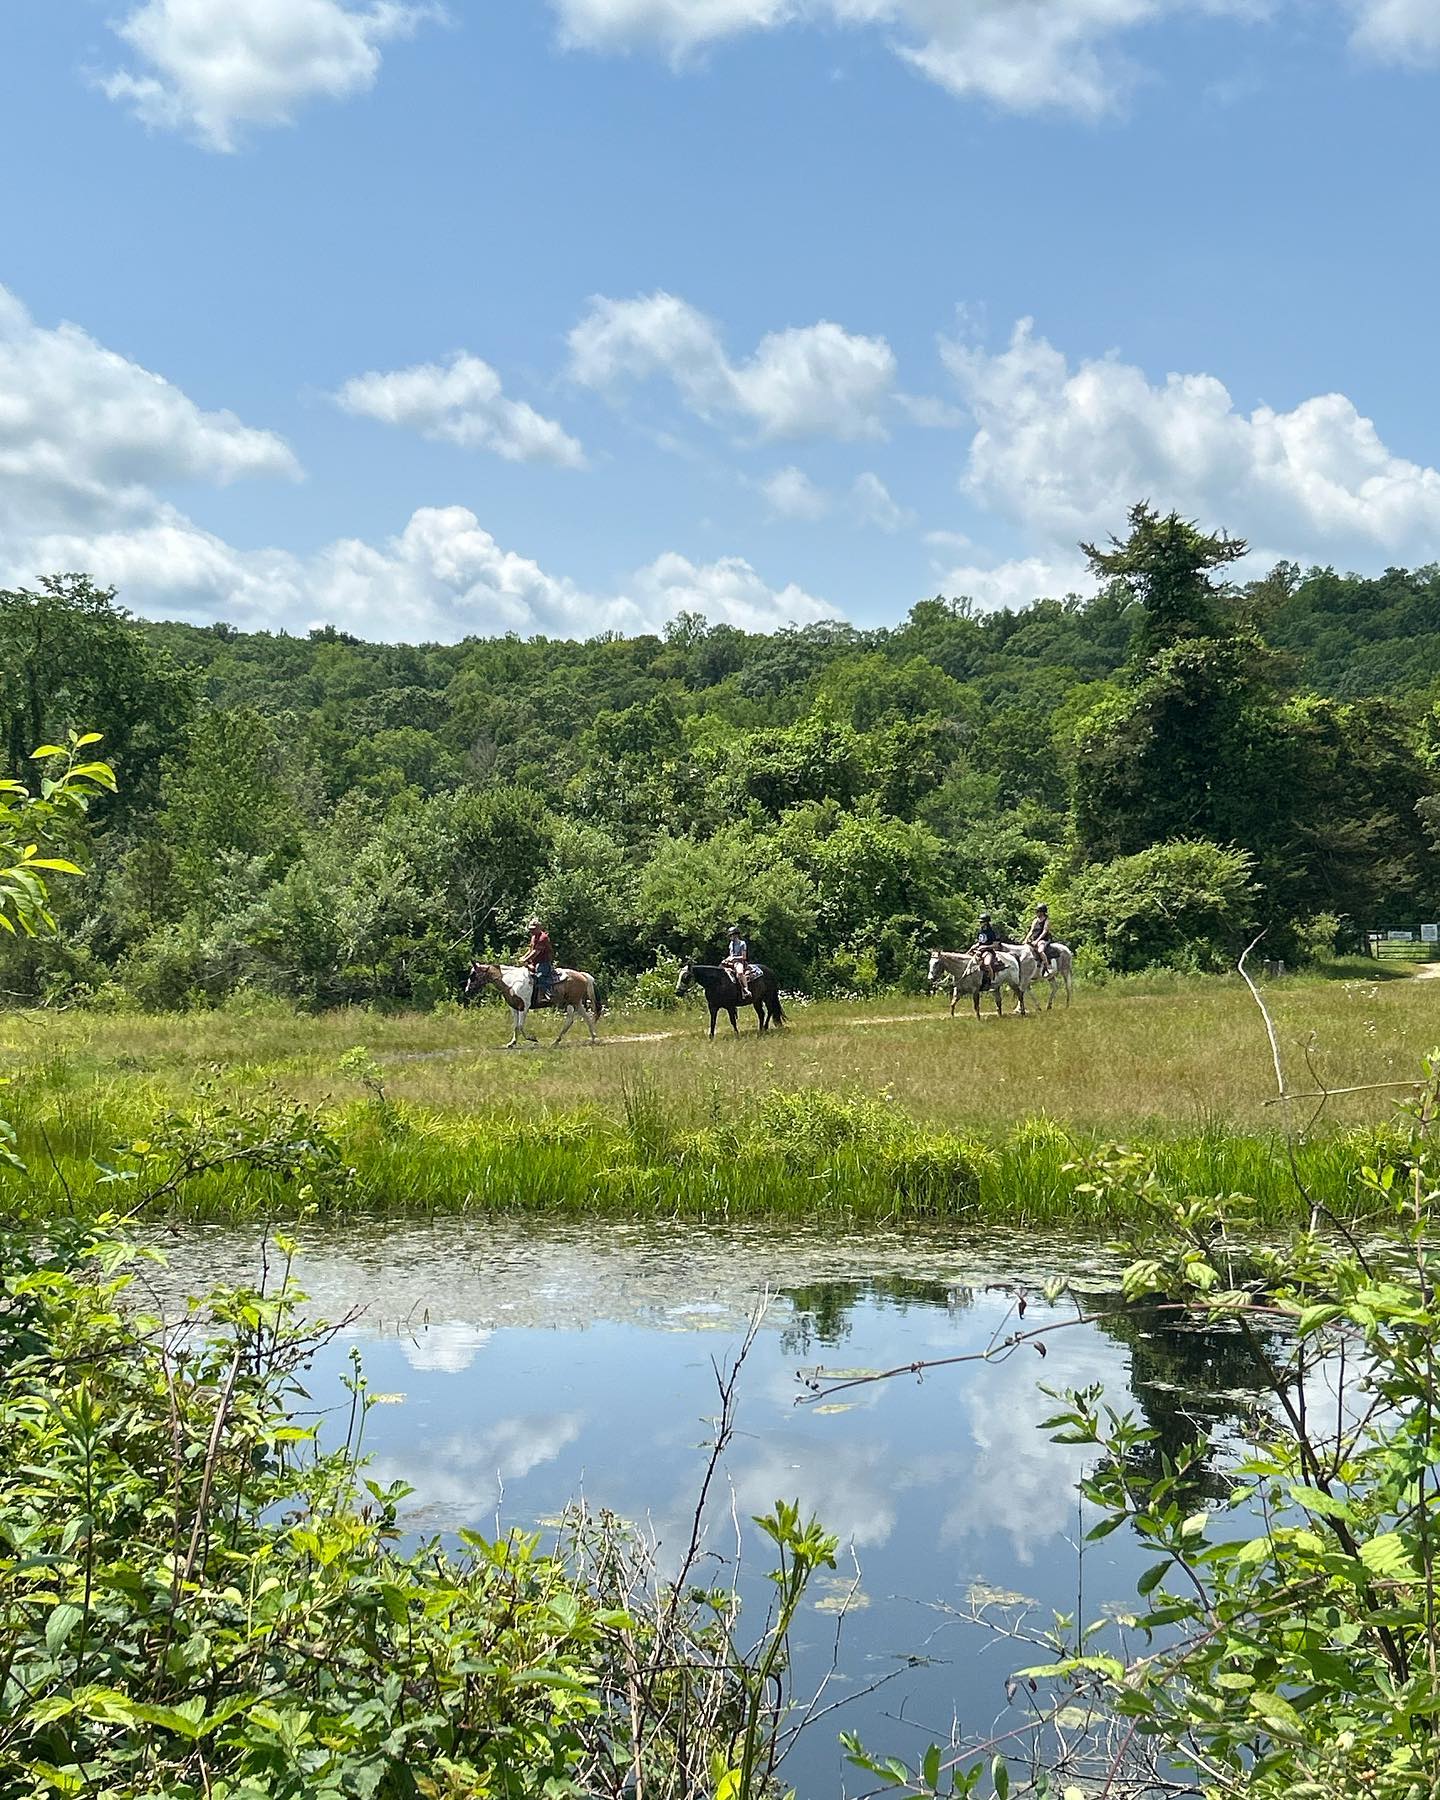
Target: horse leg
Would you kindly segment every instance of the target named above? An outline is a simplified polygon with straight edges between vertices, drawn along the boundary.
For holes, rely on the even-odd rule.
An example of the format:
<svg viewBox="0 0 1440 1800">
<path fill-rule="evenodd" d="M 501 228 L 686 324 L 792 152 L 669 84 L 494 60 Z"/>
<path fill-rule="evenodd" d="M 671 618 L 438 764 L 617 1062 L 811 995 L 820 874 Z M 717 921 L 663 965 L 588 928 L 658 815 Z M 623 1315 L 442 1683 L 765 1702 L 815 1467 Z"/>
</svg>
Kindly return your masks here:
<svg viewBox="0 0 1440 1800">
<path fill-rule="evenodd" d="M 960 996 L 960 991 L 958 985 L 952 985 L 952 997 L 949 1011 L 952 1020 L 955 1015 L 956 1010 Z"/>
<path fill-rule="evenodd" d="M 974 1011 L 974 1015 L 977 1021 L 981 1018 L 980 999 L 980 993 L 978 989 L 972 994 L 972 999 Z"/>
<path fill-rule="evenodd" d="M 581 1008 L 588 1031 L 590 1044 L 598 1042 L 597 1033 L 595 1027 L 595 1018 L 590 1007 L 586 1005 Z"/>
<path fill-rule="evenodd" d="M 504 1048 L 513 1050 L 517 1048 L 523 1018 L 523 1014 L 517 1009 L 511 1007 L 512 1017 L 512 1038 Z"/>
<path fill-rule="evenodd" d="M 715 1037 L 719 1006 L 717 1002 L 712 1002 L 710 1006 L 710 1028 L 709 1035 L 712 1041 Z"/>
<path fill-rule="evenodd" d="M 765 1010 L 763 1001 L 754 999 L 751 1003 L 757 1015 L 758 1027 L 762 1033 L 769 1029 L 769 1020 Z"/>
<path fill-rule="evenodd" d="M 573 1004 L 567 1004 L 565 1012 L 565 1021 L 560 1031 L 549 1048 L 554 1049 L 558 1046 L 574 1023 L 576 1009 Z"/>
<path fill-rule="evenodd" d="M 1019 1004 L 1019 1012 L 1022 1017 L 1028 1016 L 1026 1010 L 1026 993 L 1024 987 L 1017 988 Z"/>
<path fill-rule="evenodd" d="M 1053 973 L 1048 973 L 1046 977 L 1049 987 L 1049 998 L 1046 1010 L 1052 1010 L 1054 1004 L 1056 984 L 1056 980 Z"/>
</svg>

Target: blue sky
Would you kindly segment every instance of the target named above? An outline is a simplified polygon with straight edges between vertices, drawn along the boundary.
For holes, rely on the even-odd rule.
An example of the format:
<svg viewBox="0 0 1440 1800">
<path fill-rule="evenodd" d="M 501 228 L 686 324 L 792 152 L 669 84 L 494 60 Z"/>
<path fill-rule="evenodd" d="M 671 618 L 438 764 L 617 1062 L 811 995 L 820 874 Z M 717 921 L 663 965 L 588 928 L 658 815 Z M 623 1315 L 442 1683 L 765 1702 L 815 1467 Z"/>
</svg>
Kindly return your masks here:
<svg viewBox="0 0 1440 1800">
<path fill-rule="evenodd" d="M 1248 536 L 1257 553 L 1369 570 L 1440 557 L 1440 382 L 1434 353 L 1440 2 L 1413 0 L 541 0 L 528 6 L 345 0 L 6 0 L 0 37 L 0 584 L 85 566 L 139 612 L 302 630 L 322 620 L 390 639 L 652 626 L 685 606 L 755 627 L 834 614 L 880 624 L 941 589 L 996 605 L 1078 585 L 1077 540 L 1114 529 L 1140 494 Z"/>
</svg>

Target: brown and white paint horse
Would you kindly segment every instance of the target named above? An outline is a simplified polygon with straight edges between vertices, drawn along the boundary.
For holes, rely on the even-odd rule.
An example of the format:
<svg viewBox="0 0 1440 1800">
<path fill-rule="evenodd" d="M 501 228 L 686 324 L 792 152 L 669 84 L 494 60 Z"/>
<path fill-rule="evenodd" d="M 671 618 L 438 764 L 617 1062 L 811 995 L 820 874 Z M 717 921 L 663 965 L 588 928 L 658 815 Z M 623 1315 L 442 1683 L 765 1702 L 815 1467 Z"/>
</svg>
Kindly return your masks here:
<svg viewBox="0 0 1440 1800">
<path fill-rule="evenodd" d="M 534 1044 L 540 1042 L 527 1027 L 527 1019 L 535 1003 L 535 978 L 531 970 L 520 966 L 476 962 L 472 962 L 463 993 L 466 1003 L 478 999 L 488 986 L 495 986 L 512 1012 L 512 1037 L 505 1049 L 516 1049 L 521 1035 Z M 593 977 L 584 971 L 558 969 L 547 1000 L 542 1005 L 565 1009 L 565 1022 L 550 1048 L 558 1046 L 579 1015 L 585 1019 L 591 1044 L 598 1041 L 595 1024 L 604 1010 Z"/>
</svg>

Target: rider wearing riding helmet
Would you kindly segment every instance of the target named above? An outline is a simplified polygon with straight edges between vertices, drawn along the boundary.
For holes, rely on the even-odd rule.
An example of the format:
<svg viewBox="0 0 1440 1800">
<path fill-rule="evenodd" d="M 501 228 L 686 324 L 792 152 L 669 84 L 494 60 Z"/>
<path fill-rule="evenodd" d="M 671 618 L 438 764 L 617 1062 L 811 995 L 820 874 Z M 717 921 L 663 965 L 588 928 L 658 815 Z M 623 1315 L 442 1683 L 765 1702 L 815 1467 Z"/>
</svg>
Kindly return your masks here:
<svg viewBox="0 0 1440 1800">
<path fill-rule="evenodd" d="M 527 924 L 531 939 L 529 949 L 522 959 L 522 966 L 531 970 L 535 977 L 541 996 L 548 999 L 555 976 L 551 940 L 539 917 L 531 917 Z"/>
<path fill-rule="evenodd" d="M 1035 917 L 1027 935 L 1026 942 L 1034 948 L 1041 959 L 1044 967 L 1048 969 L 1051 958 L 1053 936 L 1048 913 L 1048 906 L 1042 903 L 1035 908 Z"/>
<path fill-rule="evenodd" d="M 998 953 L 1002 943 L 1001 933 L 993 924 L 989 912 L 981 914 L 976 940 L 970 953 L 978 958 L 988 981 L 993 981 L 998 974 Z"/>
</svg>

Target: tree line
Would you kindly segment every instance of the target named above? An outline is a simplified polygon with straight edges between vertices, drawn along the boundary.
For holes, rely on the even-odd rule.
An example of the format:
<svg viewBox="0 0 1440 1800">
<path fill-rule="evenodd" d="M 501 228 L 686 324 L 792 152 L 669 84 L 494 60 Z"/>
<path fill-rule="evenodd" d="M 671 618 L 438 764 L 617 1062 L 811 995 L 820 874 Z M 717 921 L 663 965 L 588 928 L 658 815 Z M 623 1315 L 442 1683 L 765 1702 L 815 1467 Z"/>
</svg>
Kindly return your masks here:
<svg viewBox="0 0 1440 1800">
<path fill-rule="evenodd" d="M 69 910 L 60 939 L 6 945 L 0 982 L 11 996 L 182 1008 L 250 989 L 310 1005 L 365 1002 L 426 1005 L 453 994 L 468 957 L 512 951 L 532 910 L 546 918 L 561 960 L 590 968 L 613 988 L 661 991 L 676 958 L 714 951 L 734 917 L 787 986 L 851 993 L 919 980 L 927 947 L 965 941 L 982 907 L 1015 928 L 1040 897 L 1091 968 L 1222 967 L 1247 932 L 1265 927 L 1273 954 L 1296 958 L 1346 946 L 1368 925 L 1434 916 L 1440 903 L 1440 569 L 1390 570 L 1375 580 L 1281 564 L 1260 581 L 1230 578 L 1244 542 L 1138 504 L 1122 537 L 1086 547 L 1100 591 L 991 613 L 945 596 L 921 601 L 898 626 L 865 631 L 837 621 L 756 634 L 685 613 L 658 634 L 565 641 L 510 636 L 420 647 L 367 644 L 329 626 L 300 637 L 132 618 L 113 591 L 75 574 L 0 593 L 0 752 L 12 774 L 71 727 L 100 727 L 120 785 L 75 826 L 91 881 L 58 903 Z"/>
</svg>

